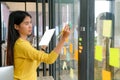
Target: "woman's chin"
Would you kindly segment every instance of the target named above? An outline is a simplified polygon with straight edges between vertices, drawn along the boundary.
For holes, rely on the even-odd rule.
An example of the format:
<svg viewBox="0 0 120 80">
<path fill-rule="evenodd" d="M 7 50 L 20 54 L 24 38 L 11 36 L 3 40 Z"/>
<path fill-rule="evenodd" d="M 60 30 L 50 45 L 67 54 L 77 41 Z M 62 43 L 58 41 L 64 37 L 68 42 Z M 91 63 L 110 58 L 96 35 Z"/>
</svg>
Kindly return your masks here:
<svg viewBox="0 0 120 80">
<path fill-rule="evenodd" d="M 33 34 L 31 33 L 29 34 L 27 35 L 30 36 Z"/>
</svg>

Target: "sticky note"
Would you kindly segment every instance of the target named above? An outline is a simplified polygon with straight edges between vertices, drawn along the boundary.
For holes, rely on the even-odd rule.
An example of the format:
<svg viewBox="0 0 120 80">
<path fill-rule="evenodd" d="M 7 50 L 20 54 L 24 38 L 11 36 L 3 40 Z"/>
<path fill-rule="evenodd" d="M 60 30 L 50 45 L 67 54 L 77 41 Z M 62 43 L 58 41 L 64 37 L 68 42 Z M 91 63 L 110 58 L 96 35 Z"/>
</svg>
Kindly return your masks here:
<svg viewBox="0 0 120 80">
<path fill-rule="evenodd" d="M 84 46 L 79 46 L 79 50 L 80 48 L 82 51 L 83 47 Z"/>
<path fill-rule="evenodd" d="M 74 58 L 77 62 L 78 60 L 78 50 L 74 50 Z"/>
<path fill-rule="evenodd" d="M 69 40 L 69 38 L 66 38 L 65 40 L 66 44 Z"/>
<path fill-rule="evenodd" d="M 79 49 L 79 53 L 82 53 L 82 50 Z"/>
<path fill-rule="evenodd" d="M 81 42 L 79 42 L 79 45 L 81 45 Z"/>
<path fill-rule="evenodd" d="M 103 36 L 107 37 L 111 37 L 112 31 L 111 32 L 112 28 L 112 20 L 103 20 Z"/>
<path fill-rule="evenodd" d="M 67 69 L 67 64 L 64 60 L 63 64 L 63 68 L 62 66 L 63 70 L 66 69 Z"/>
<path fill-rule="evenodd" d="M 79 38 L 79 41 L 82 41 L 82 38 Z"/>
<path fill-rule="evenodd" d="M 115 67 L 120 68 L 120 54 L 119 51 L 120 53 L 119 49 L 115 48 L 110 48 L 109 63 L 110 65 Z"/>
<path fill-rule="evenodd" d="M 73 80 L 74 76 L 74 72 L 72 68 L 70 68 L 70 76 Z"/>
<path fill-rule="evenodd" d="M 95 46 L 95 59 L 99 61 L 102 61 L 103 57 L 102 53 L 103 49 L 102 46 Z"/>
<path fill-rule="evenodd" d="M 67 52 L 67 48 L 65 47 L 63 47 L 63 52 L 65 56 Z"/>
<path fill-rule="evenodd" d="M 69 48 L 70 53 L 73 53 L 73 45 L 74 44 L 70 43 Z"/>
<path fill-rule="evenodd" d="M 70 53 L 67 53 L 66 56 L 67 61 L 70 61 Z"/>
<path fill-rule="evenodd" d="M 111 80 L 111 72 L 104 70 L 102 70 L 102 80 Z"/>
</svg>

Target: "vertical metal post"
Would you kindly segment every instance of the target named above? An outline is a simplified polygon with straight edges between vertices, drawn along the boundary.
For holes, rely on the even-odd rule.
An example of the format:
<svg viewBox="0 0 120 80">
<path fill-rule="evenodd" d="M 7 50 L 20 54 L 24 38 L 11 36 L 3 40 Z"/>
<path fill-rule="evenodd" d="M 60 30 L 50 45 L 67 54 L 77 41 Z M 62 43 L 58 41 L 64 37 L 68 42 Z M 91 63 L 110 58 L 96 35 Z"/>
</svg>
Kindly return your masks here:
<svg viewBox="0 0 120 80">
<path fill-rule="evenodd" d="M 114 25 L 115 27 L 115 17 L 114 19 L 115 15 L 114 17 L 115 11 L 115 0 L 109 0 L 111 1 L 110 4 L 110 11 L 112 15 L 111 14 L 112 26 L 112 36 L 111 47 L 114 47 L 114 38 L 115 32 L 114 34 L 115 29 Z"/>
<path fill-rule="evenodd" d="M 112 19 L 111 17 L 112 23 L 112 32 L 111 43 L 111 47 L 114 47 L 115 37 L 115 15 L 114 17 L 115 13 L 115 0 L 111 0 L 110 5 L 111 9 L 110 7 L 110 11 L 112 15 L 111 14 Z M 110 66 L 111 73 L 112 77 L 113 80 L 114 78 L 114 74 L 115 76 L 114 71 L 114 67 Z"/>
<path fill-rule="evenodd" d="M 58 20 L 59 32 L 60 34 L 60 29 L 61 19 L 61 15 L 60 11 L 61 13 L 60 1 L 61 0 L 57 0 L 58 2 L 57 1 L 58 5 L 58 10 L 57 8 L 58 12 L 57 15 L 58 13 Z M 58 67 L 59 71 L 59 77 L 60 75 L 61 68 L 60 63 L 60 57 L 59 55 L 58 61 L 59 69 Z"/>
<path fill-rule="evenodd" d="M 27 3 L 25 1 L 25 12 L 27 9 L 27 4 L 26 6 Z"/>
<path fill-rule="evenodd" d="M 42 0 L 42 16 L 43 28 L 43 35 L 46 29 L 46 1 L 44 0 Z M 47 64 L 43 63 L 43 76 L 46 76 L 46 65 Z"/>
<path fill-rule="evenodd" d="M 37 37 L 37 43 L 36 41 L 37 45 L 37 49 L 39 49 L 39 20 L 38 7 L 38 0 L 36 0 L 36 25 Z M 37 70 L 37 76 L 39 76 L 39 67 Z"/>
<path fill-rule="evenodd" d="M 48 1 L 49 7 L 49 27 L 51 28 L 55 28 L 55 0 L 50 0 Z M 50 75 L 52 75 L 54 79 L 55 80 L 56 80 L 56 61 L 55 63 L 49 66 L 50 71 L 49 74 Z M 49 45 L 50 49 L 50 51 L 53 50 L 53 49 L 56 45 L 56 36 L 54 35 L 50 43 L 50 47 Z"/>
<path fill-rule="evenodd" d="M 79 39 L 78 44 L 78 51 L 80 50 L 79 47 L 79 46 L 83 46 L 83 48 L 82 52 L 79 52 L 78 68 L 78 79 L 81 80 L 94 80 L 94 0 L 80 0 L 80 19 L 79 24 L 80 22 L 79 27 L 79 36 L 78 41 Z"/>
<path fill-rule="evenodd" d="M 2 66 L 2 52 L 1 48 L 2 40 L 2 32 L 1 29 L 2 31 L 2 26 L 1 25 L 2 25 L 1 21 L 2 23 L 1 18 L 1 3 L 0 1 L 0 66 Z"/>
<path fill-rule="evenodd" d="M 51 28 L 51 21 L 52 19 L 51 19 L 51 4 L 50 4 L 51 0 L 48 1 L 48 8 L 49 8 L 49 28 Z M 52 76 L 52 65 L 51 64 L 49 65 L 49 75 Z M 49 45 L 49 50 L 51 50 L 51 45 Z M 50 19 L 51 19 L 51 20 Z M 51 43 L 50 43 L 51 44 Z"/>
</svg>

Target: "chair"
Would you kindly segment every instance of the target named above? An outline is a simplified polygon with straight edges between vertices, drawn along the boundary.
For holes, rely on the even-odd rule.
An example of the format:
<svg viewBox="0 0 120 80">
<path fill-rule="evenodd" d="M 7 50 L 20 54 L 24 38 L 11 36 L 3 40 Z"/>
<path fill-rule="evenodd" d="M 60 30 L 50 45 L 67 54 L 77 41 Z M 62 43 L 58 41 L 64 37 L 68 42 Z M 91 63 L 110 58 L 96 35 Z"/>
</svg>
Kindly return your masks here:
<svg viewBox="0 0 120 80">
<path fill-rule="evenodd" d="M 0 67 L 0 80 L 13 80 L 13 66 L 3 66 L 5 67 Z"/>
</svg>

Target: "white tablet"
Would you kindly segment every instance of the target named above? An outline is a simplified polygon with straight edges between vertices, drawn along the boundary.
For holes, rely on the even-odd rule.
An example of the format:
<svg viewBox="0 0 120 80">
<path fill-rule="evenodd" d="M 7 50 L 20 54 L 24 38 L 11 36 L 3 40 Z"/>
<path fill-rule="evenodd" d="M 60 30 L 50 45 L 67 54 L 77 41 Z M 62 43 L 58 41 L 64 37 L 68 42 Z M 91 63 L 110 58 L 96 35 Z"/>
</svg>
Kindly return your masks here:
<svg viewBox="0 0 120 80">
<path fill-rule="evenodd" d="M 55 29 L 49 29 L 47 30 L 46 30 L 41 40 L 40 41 L 39 45 L 42 46 L 43 45 L 48 46 L 51 39 L 55 31 Z"/>
</svg>

